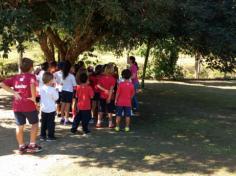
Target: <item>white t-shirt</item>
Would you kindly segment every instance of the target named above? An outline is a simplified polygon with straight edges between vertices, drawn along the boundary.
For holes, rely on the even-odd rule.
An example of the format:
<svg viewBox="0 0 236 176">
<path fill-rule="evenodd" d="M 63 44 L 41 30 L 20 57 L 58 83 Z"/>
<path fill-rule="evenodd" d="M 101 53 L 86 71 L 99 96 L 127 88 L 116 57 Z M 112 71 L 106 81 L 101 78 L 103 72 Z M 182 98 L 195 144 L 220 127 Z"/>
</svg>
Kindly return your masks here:
<svg viewBox="0 0 236 176">
<path fill-rule="evenodd" d="M 58 91 L 61 92 L 62 90 L 63 79 L 63 75 L 62 71 L 58 71 L 54 73 L 54 77 L 56 85 L 57 86 L 55 86 Z"/>
<path fill-rule="evenodd" d="M 46 72 L 43 70 L 41 70 L 37 76 L 37 79 L 39 83 L 39 90 L 44 84 L 42 78 L 43 78 L 43 74 Z"/>
<path fill-rule="evenodd" d="M 55 88 L 50 86 L 44 85 L 40 88 L 40 107 L 42 112 L 48 113 L 55 112 L 56 110 L 56 103 L 55 103 L 56 101 L 59 97 L 59 95 Z"/>
<path fill-rule="evenodd" d="M 62 90 L 70 92 L 73 92 L 73 87 L 77 85 L 76 83 L 75 76 L 73 74 L 69 73 L 69 75 L 65 78 L 67 79 L 63 79 L 62 77 Z"/>
</svg>

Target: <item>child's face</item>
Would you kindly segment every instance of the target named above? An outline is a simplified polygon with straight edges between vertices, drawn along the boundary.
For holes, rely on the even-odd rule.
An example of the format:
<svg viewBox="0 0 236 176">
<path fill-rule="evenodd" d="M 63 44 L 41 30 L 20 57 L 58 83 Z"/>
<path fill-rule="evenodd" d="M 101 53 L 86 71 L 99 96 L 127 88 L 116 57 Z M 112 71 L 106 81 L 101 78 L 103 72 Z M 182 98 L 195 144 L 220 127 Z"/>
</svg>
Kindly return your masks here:
<svg viewBox="0 0 236 176">
<path fill-rule="evenodd" d="M 48 84 L 48 85 L 53 87 L 54 85 L 54 83 L 53 78 Z"/>
</svg>

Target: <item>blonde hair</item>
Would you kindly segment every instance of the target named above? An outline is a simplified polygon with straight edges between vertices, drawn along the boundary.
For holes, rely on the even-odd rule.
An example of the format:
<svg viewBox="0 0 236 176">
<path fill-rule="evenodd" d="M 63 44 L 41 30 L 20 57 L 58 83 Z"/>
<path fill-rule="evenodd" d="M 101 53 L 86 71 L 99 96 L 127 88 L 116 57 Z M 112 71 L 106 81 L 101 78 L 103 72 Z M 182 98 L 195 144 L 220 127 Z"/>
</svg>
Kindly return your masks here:
<svg viewBox="0 0 236 176">
<path fill-rule="evenodd" d="M 105 68 L 104 73 L 104 74 L 108 74 L 106 75 L 110 74 L 109 75 L 114 73 L 114 65 L 112 63 L 108 63 Z"/>
</svg>

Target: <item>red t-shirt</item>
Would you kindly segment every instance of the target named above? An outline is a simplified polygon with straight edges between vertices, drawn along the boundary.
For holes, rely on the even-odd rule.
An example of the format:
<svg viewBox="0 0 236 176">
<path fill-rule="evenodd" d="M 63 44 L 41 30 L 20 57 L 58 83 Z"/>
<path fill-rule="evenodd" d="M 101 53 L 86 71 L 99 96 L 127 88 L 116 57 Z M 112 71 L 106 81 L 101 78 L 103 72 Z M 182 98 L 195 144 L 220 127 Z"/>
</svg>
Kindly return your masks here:
<svg viewBox="0 0 236 176">
<path fill-rule="evenodd" d="M 118 85 L 117 94 L 117 106 L 120 106 L 131 107 L 131 101 L 133 96 L 135 92 L 134 87 L 132 83 L 128 81 L 124 81 L 126 82 L 122 82 Z"/>
<path fill-rule="evenodd" d="M 94 92 L 98 93 L 99 91 L 99 89 L 97 87 L 99 76 L 100 75 L 90 75 L 89 77 L 90 85 L 94 91 Z"/>
<path fill-rule="evenodd" d="M 76 88 L 76 96 L 78 99 L 78 109 L 81 110 L 91 110 L 91 98 L 93 98 L 94 94 L 93 90 L 92 90 L 91 86 L 87 85 L 78 85 Z"/>
<path fill-rule="evenodd" d="M 19 94 L 22 98 L 19 100 L 13 99 L 13 111 L 16 112 L 31 112 L 36 110 L 36 107 L 33 101 L 27 99 L 30 98 L 31 98 L 31 92 L 30 85 L 34 83 L 36 87 L 36 79 L 35 75 L 28 73 L 21 73 L 23 74 L 16 75 L 10 78 L 5 80 L 3 83 L 10 87 L 12 87 L 14 90 L 15 91 L 19 93 Z"/>
<path fill-rule="evenodd" d="M 113 87 L 114 87 L 116 83 L 116 79 L 111 75 L 101 75 L 98 80 L 98 85 L 99 85 L 108 90 L 109 90 Z M 105 91 L 100 90 L 100 96 L 102 99 L 106 99 L 110 96 L 104 92 Z"/>
</svg>

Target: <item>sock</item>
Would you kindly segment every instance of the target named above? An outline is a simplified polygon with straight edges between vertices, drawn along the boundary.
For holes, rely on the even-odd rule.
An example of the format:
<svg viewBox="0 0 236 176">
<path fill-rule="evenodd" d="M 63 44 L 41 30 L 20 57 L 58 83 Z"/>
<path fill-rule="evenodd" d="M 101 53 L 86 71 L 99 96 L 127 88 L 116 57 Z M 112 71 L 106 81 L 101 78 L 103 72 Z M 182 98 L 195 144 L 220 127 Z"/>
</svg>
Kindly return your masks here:
<svg viewBox="0 0 236 176">
<path fill-rule="evenodd" d="M 98 119 L 97 124 L 101 124 L 101 120 L 99 120 Z"/>
<path fill-rule="evenodd" d="M 35 142 L 30 142 L 30 146 L 34 146 L 35 144 Z"/>
<path fill-rule="evenodd" d="M 109 126 L 112 126 L 113 122 L 112 124 L 112 121 L 109 121 Z"/>
<path fill-rule="evenodd" d="M 26 144 L 23 144 L 19 145 L 19 148 L 26 146 L 24 145 Z"/>
</svg>

